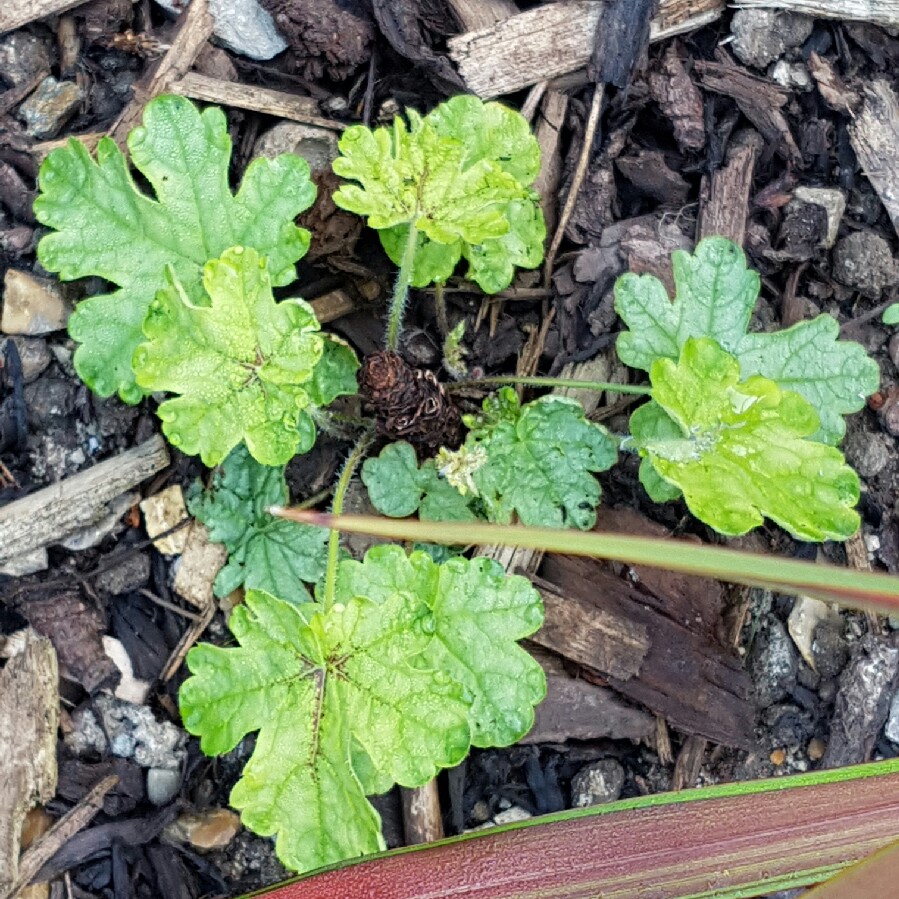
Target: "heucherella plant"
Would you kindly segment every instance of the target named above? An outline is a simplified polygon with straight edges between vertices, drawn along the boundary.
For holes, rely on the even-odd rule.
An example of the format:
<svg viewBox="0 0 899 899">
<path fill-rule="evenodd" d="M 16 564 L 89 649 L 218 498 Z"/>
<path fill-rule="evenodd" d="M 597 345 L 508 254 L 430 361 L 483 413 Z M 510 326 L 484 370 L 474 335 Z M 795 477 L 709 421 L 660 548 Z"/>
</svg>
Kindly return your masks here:
<svg viewBox="0 0 899 899">
<path fill-rule="evenodd" d="M 468 263 L 467 275 L 487 293 L 496 293 L 510 285 L 516 267 L 533 268 L 541 263 L 546 230 L 538 194 L 531 187 L 539 172 L 540 150 L 527 122 L 519 113 L 496 102 L 485 103 L 474 96 L 464 95 L 449 99 L 424 117 L 407 109 L 408 124 L 398 115 L 392 126 L 373 129 L 354 125 L 345 131 L 339 142 L 340 156 L 332 163 L 335 173 L 356 184 L 345 184 L 333 195 L 336 205 L 366 217 L 370 226 L 377 230 L 388 256 L 400 266 L 388 325 L 387 350 L 395 350 L 409 285 L 417 287 L 446 282 L 463 256 Z"/>
</svg>

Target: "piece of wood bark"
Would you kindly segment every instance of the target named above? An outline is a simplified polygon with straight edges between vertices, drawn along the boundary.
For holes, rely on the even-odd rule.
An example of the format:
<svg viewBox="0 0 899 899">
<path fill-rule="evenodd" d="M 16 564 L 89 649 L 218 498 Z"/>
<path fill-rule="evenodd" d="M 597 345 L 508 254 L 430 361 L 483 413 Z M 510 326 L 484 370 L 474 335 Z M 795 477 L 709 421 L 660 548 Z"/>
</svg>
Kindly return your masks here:
<svg viewBox="0 0 899 899">
<path fill-rule="evenodd" d="M 420 787 L 414 788 L 401 788 L 401 797 L 405 840 L 407 845 L 415 845 L 432 842 L 444 838 L 444 833 L 441 808 L 436 778 Z"/>
<path fill-rule="evenodd" d="M 340 131 L 346 127 L 343 123 L 322 117 L 317 101 L 313 98 L 207 76 L 194 72 L 188 72 L 178 79 L 169 82 L 166 90 L 193 99 L 225 106 L 240 108 L 319 127 Z"/>
<path fill-rule="evenodd" d="M 35 805 L 49 801 L 55 795 L 57 780 L 56 747 L 59 710 L 58 673 L 56 655 L 50 641 L 29 628 L 18 632 L 5 640 L 4 653 L 10 657 L 0 672 L 0 896 L 6 896 L 19 879 L 20 832 L 26 813 Z"/>
<path fill-rule="evenodd" d="M 850 139 L 862 169 L 877 192 L 891 219 L 895 230 L 899 233 L 899 98 L 887 80 L 875 80 L 865 88 L 863 102 L 849 128 Z"/>
<path fill-rule="evenodd" d="M 781 110 L 788 102 L 790 95 L 788 91 L 768 79 L 756 76 L 728 61 L 716 62 L 697 60 L 694 68 L 706 89 L 733 99 L 739 108 L 768 141 L 783 148 L 785 155 L 795 164 L 801 163 L 802 157 L 793 137 L 785 115 Z"/>
<path fill-rule="evenodd" d="M 532 639 L 541 645 L 548 643 L 543 631 L 548 629 L 553 649 L 576 663 L 599 673 L 607 684 L 627 698 L 639 702 L 683 732 L 698 735 L 728 746 L 754 748 L 755 742 L 753 732 L 756 710 L 751 700 L 752 684 L 735 652 L 684 625 L 674 602 L 661 602 L 609 572 L 597 561 L 565 556 L 547 556 L 539 579 L 534 579 L 546 602 L 546 625 Z M 646 633 L 649 644 L 644 653 L 632 636 L 631 641 L 643 655 L 627 661 L 622 650 L 601 645 L 603 636 L 617 633 L 634 635 Z M 591 640 L 568 629 L 589 627 L 593 616 L 600 617 L 606 628 L 604 632 L 591 627 Z M 618 669 L 637 669 L 625 679 L 603 669 L 611 653 Z M 576 607 L 576 611 L 567 610 L 563 617 L 557 617 L 562 605 Z"/>
<path fill-rule="evenodd" d="M 899 0 L 739 0 L 734 6 L 741 8 L 768 8 L 800 13 L 811 16 L 833 19 L 863 21 L 886 27 L 899 27 Z"/>
<path fill-rule="evenodd" d="M 148 69 L 147 73 L 134 85 L 132 99 L 120 114 L 110 130 L 110 136 L 122 146 L 129 132 L 140 123 L 144 106 L 153 97 L 170 89 L 170 85 L 187 74 L 200 52 L 206 45 L 213 32 L 214 22 L 208 8 L 208 0 L 194 0 L 179 19 L 178 29 L 166 54 Z"/>
<path fill-rule="evenodd" d="M 730 239 L 740 246 L 744 243 L 750 196 L 756 160 L 763 146 L 762 138 L 756 131 L 746 129 L 735 136 L 729 145 L 726 164 L 714 172 L 702 185 L 697 239 L 719 234 Z"/>
<path fill-rule="evenodd" d="M 579 0 L 575 2 L 545 4 L 506 19 L 492 27 L 456 36 L 448 41 L 450 57 L 455 61 L 468 89 L 485 98 L 510 93 L 540 81 L 550 79 L 585 68 L 591 57 L 594 34 L 603 4 L 598 0 Z M 650 40 L 660 40 L 713 21 L 724 11 L 724 0 L 661 0 L 659 10 L 652 23 Z"/>
<path fill-rule="evenodd" d="M 558 656 L 533 645 L 528 650 L 541 664 L 547 679 L 547 697 L 536 707 L 534 726 L 520 742 L 524 744 L 554 742 L 559 743 L 569 740 L 627 739 L 636 742 L 649 740 L 655 728 L 653 716 L 623 700 L 614 690 L 568 674 Z"/>
<path fill-rule="evenodd" d="M 706 136 L 704 118 L 704 104 L 702 94 L 690 77 L 674 43 L 672 43 L 658 62 L 648 74 L 648 82 L 653 99 L 659 104 L 661 110 L 671 123 L 675 138 L 682 151 L 693 151 L 701 149 L 705 144 Z"/>
<path fill-rule="evenodd" d="M 0 34 L 53 15 L 57 15 L 81 4 L 85 0 L 5 0 L 0 11 Z"/>
<path fill-rule="evenodd" d="M 505 19 L 518 13 L 519 9 L 513 0 L 449 0 L 449 4 L 457 20 L 466 32 L 488 28 Z"/>
<path fill-rule="evenodd" d="M 547 90 L 543 99 L 535 130 L 535 136 L 541 151 L 541 167 L 537 178 L 533 186 L 541 198 L 541 206 L 547 226 L 547 233 L 553 233 L 558 219 L 558 195 L 562 174 L 561 136 L 568 105 L 568 95 L 554 90 Z"/>
<path fill-rule="evenodd" d="M 0 508 L 0 564 L 44 546 L 60 541 L 78 529 L 89 526 L 108 514 L 107 503 L 133 488 L 169 464 L 168 450 L 162 437 L 156 436 L 137 447 Z"/>
</svg>

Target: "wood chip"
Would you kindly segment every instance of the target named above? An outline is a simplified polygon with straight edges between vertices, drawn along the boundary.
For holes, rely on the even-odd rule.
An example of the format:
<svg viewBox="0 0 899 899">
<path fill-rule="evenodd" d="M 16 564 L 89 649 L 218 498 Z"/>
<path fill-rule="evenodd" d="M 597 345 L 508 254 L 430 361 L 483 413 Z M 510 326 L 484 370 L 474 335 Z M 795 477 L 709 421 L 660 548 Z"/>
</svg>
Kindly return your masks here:
<svg viewBox="0 0 899 899">
<path fill-rule="evenodd" d="M 141 445 L 7 505 L 0 509 L 0 564 L 44 546 L 60 541 L 75 531 L 93 524 L 108 514 L 108 504 L 123 493 L 131 490 L 169 464 L 169 454 L 162 436 L 155 436 Z"/>
<path fill-rule="evenodd" d="M 863 171 L 879 195 L 889 215 L 895 229 L 899 234 L 899 98 L 887 80 L 875 80 L 865 88 L 863 103 L 849 129 L 851 142 Z"/>
<path fill-rule="evenodd" d="M 648 78 L 651 94 L 663 113 L 671 123 L 676 141 L 683 151 L 700 150 L 705 144 L 704 104 L 702 95 L 688 74 L 674 44 L 668 48 L 657 66 L 650 71 Z"/>
<path fill-rule="evenodd" d="M 0 672 L 0 811 L 0 896 L 8 896 L 19 878 L 19 839 L 26 814 L 34 805 L 53 799 L 57 782 L 56 746 L 59 711 L 58 672 L 55 652 L 50 641 L 30 628 L 18 632 L 5 640 L 4 653 L 9 659 Z"/>
<path fill-rule="evenodd" d="M 734 6 L 740 8 L 763 8 L 776 9 L 805 14 L 810 16 L 842 20 L 863 21 L 886 27 L 899 27 L 899 0 L 739 0 Z"/>
<path fill-rule="evenodd" d="M 227 550 L 223 544 L 211 542 L 208 538 L 208 530 L 201 522 L 194 520 L 189 528 L 184 549 L 175 576 L 173 588 L 178 595 L 199 609 L 206 610 L 214 607 L 214 599 L 213 586 L 215 578 L 227 559 Z"/>
<path fill-rule="evenodd" d="M 587 67 L 593 48 L 593 38 L 603 5 L 599 0 L 578 0 L 578 2 L 549 3 L 508 18 L 492 27 L 456 36 L 448 41 L 450 57 L 455 61 L 468 88 L 483 98 L 508 94 L 540 81 L 554 78 Z M 652 23 L 650 40 L 660 40 L 714 21 L 724 11 L 724 0 L 661 0 L 658 12 Z"/>
<path fill-rule="evenodd" d="M 0 33 L 7 32 L 27 24 L 53 15 L 57 15 L 81 4 L 85 0 L 5 0 L 3 7 L 0 11 Z"/>
</svg>

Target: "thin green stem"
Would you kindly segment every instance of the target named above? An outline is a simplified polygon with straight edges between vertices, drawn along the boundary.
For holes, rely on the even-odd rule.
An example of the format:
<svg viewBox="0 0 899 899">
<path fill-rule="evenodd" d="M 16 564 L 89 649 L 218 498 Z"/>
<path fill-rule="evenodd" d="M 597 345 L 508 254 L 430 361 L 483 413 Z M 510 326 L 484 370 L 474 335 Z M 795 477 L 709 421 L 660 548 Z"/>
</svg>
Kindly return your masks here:
<svg viewBox="0 0 899 899">
<path fill-rule="evenodd" d="M 374 435 L 372 430 L 368 430 L 362 436 L 354 447 L 346 461 L 336 484 L 332 504 L 332 512 L 337 515 L 341 514 L 345 496 L 353 475 L 358 464 L 365 454 Z M 329 611 L 334 605 L 340 538 L 340 531 L 332 529 L 329 536 L 327 564 L 325 575 L 324 604 L 324 611 Z"/>
<path fill-rule="evenodd" d="M 452 391 L 484 385 L 501 384 L 518 384 L 526 386 L 554 388 L 570 388 L 614 392 L 626 394 L 651 396 L 652 390 L 649 385 L 629 385 L 607 382 L 541 377 L 492 376 L 462 381 L 446 386 L 448 390 Z"/>
<path fill-rule="evenodd" d="M 396 351 L 398 346 L 404 312 L 408 296 L 408 291 L 413 269 L 418 231 L 416 221 L 412 221 L 409 226 L 409 233 L 395 284 L 393 296 L 391 301 L 386 338 L 386 349 L 390 351 Z"/>
</svg>

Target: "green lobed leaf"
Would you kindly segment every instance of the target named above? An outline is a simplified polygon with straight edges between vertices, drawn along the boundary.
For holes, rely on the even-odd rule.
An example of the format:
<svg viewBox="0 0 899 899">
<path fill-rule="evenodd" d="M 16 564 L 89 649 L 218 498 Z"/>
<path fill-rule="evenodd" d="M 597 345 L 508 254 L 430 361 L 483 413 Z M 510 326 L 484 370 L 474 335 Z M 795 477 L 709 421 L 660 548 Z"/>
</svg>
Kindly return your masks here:
<svg viewBox="0 0 899 899">
<path fill-rule="evenodd" d="M 343 185 L 333 196 L 338 206 L 368 217 L 370 226 L 381 231 L 381 240 L 390 259 L 400 264 L 407 241 L 411 222 L 420 230 L 410 284 L 417 287 L 448 279 L 463 254 L 469 261 L 468 276 L 490 293 L 506 288 L 513 278 L 514 266 L 535 267 L 542 261 L 545 225 L 537 194 L 529 187 L 539 171 L 539 147 L 524 117 L 499 103 L 486 103 L 471 95 L 451 98 L 423 118 L 413 110 L 408 110 L 409 126 L 399 116 L 390 128 L 369 129 L 357 125 L 345 130 L 333 168 L 336 174 L 358 184 Z"/>
<path fill-rule="evenodd" d="M 677 440 L 682 437 L 682 432 L 678 424 L 670 418 L 660 406 L 652 400 L 640 407 L 638 420 L 640 429 L 641 440 L 648 443 L 656 441 Z M 642 457 L 638 475 L 640 481 L 650 498 L 655 502 L 662 503 L 672 501 L 682 496 L 681 490 L 675 485 L 665 480 L 656 470 L 648 457 Z"/>
<path fill-rule="evenodd" d="M 419 658 L 422 665 L 448 675 L 463 686 L 472 703 L 469 713 L 473 745 L 482 747 L 511 745 L 527 733 L 534 723 L 534 706 L 544 698 L 546 690 L 545 674 L 539 664 L 516 643 L 537 631 L 543 623 L 543 601 L 528 579 L 520 576 L 508 576 L 497 562 L 484 558 L 468 559 L 457 557 L 439 565 L 425 552 L 413 552 L 409 557 L 399 546 L 383 545 L 372 548 L 362 562 L 347 561 L 341 564 L 338 583 L 339 595 L 360 595 L 381 603 L 397 593 L 413 595 L 425 601 L 435 616 L 430 624 L 433 638 Z"/>
<path fill-rule="evenodd" d="M 486 454 L 486 461 L 470 474 L 490 520 L 508 524 L 516 514 L 523 524 L 555 527 L 573 526 L 585 529 L 594 526 L 601 490 L 593 473 L 609 469 L 617 460 L 617 443 L 603 426 L 587 421 L 580 403 L 564 397 L 544 397 L 521 406 L 513 388 L 504 388 L 484 401 L 482 415 L 465 419 L 471 429 L 464 447 L 473 451 L 479 448 Z"/>
<path fill-rule="evenodd" d="M 233 196 L 227 183 L 231 144 L 223 111 L 212 106 L 201 113 L 187 98 L 163 95 L 151 100 L 144 109 L 143 125 L 133 130 L 127 139 L 133 165 L 150 183 L 156 198 L 145 195 L 137 187 L 129 171 L 126 158 L 110 138 L 100 139 L 95 161 L 77 139 L 50 153 L 41 166 L 34 216 L 55 232 L 43 237 L 37 249 L 42 266 L 68 280 L 98 275 L 120 287 L 116 292 L 82 300 L 69 321 L 69 333 L 79 344 L 73 360 L 80 377 L 96 392 L 105 397 L 117 392 L 125 402 L 136 403 L 143 395 L 130 368 L 134 351 L 142 339 L 141 324 L 157 291 L 166 287 L 166 271 L 169 265 L 193 302 L 202 304 L 201 268 L 236 244 L 251 247 L 268 259 L 270 277 L 277 287 L 295 280 L 294 264 L 309 249 L 309 232 L 292 224 L 297 215 L 311 205 L 316 195 L 306 161 L 294 154 L 284 154 L 273 160 L 259 158 L 248 166 L 238 193 Z"/>
<path fill-rule="evenodd" d="M 809 439 L 818 429 L 818 417 L 813 406 L 797 393 L 781 390 L 775 382 L 757 375 L 740 382 L 740 363 L 709 337 L 686 339 L 678 363 L 661 357 L 652 364 L 653 399 L 679 428 L 680 435 L 659 435 L 658 412 L 650 403 L 638 409 L 631 417 L 632 439 L 660 476 L 681 490 L 692 513 L 725 535 L 743 534 L 769 517 L 801 540 L 845 539 L 857 531 L 860 518 L 853 508 L 859 497 L 859 480 L 837 449 Z"/>
<path fill-rule="evenodd" d="M 361 478 L 368 491 L 371 502 L 378 511 L 391 517 L 405 517 L 419 512 L 421 519 L 447 521 L 474 521 L 477 517 L 469 506 L 469 501 L 446 480 L 440 477 L 433 460 L 428 460 L 419 467 L 415 450 L 409 443 L 402 441 L 387 445 L 378 456 L 367 459 L 362 467 Z"/>
<path fill-rule="evenodd" d="M 207 305 L 195 305 L 171 272 L 169 287 L 160 291 L 151 305 L 142 329 L 148 340 L 135 350 L 133 366 L 138 384 L 147 391 L 167 391 L 181 395 L 164 401 L 157 409 L 169 442 L 188 454 L 199 454 L 206 466 L 217 466 L 239 442 L 244 441 L 253 457 L 265 465 L 283 465 L 297 453 L 309 451 L 316 437 L 309 411 L 314 399 L 308 389 L 326 344 L 311 307 L 299 298 L 275 303 L 265 260 L 250 248 L 233 247 L 204 267 L 203 283 L 208 295 Z M 333 387 L 341 385 L 331 374 L 327 375 Z"/>
<path fill-rule="evenodd" d="M 255 752 L 230 796 L 247 826 L 261 834 L 278 834 L 277 850 L 282 862 L 298 871 L 307 870 L 383 847 L 376 814 L 365 800 L 363 786 L 351 767 L 351 758 L 359 759 L 367 785 L 383 788 L 388 779 L 409 786 L 421 785 L 443 768 L 459 763 L 470 747 L 469 700 L 462 700 L 463 689 L 445 673 L 409 664 L 428 647 L 436 618 L 421 598 L 397 591 L 377 602 L 362 595 L 338 594 L 339 601 L 327 613 L 320 608 L 304 616 L 299 608 L 260 591 L 250 591 L 228 623 L 240 646 L 229 649 L 201 645 L 190 651 L 187 661 L 193 675 L 181 686 L 180 702 L 185 728 L 201 738 L 201 749 L 210 755 L 229 751 L 247 734 L 258 730 Z"/>
<path fill-rule="evenodd" d="M 710 337 L 738 359 L 742 379 L 759 374 L 777 382 L 781 388 L 799 393 L 815 407 L 821 423 L 813 438 L 826 443 L 837 444 L 846 432 L 842 416 L 859 410 L 879 385 L 879 368 L 858 343 L 840 340 L 837 322 L 826 314 L 775 333 L 746 333 L 759 291 L 758 273 L 748 269 L 742 250 L 734 243 L 722 237 L 710 237 L 699 242 L 693 255 L 676 250 L 672 258 L 677 293 L 671 302 L 661 281 L 651 275 L 624 274 L 615 284 L 615 308 L 630 330 L 620 333 L 617 344 L 618 356 L 629 366 L 650 371 L 656 358 L 678 359 L 687 338 Z"/>
<path fill-rule="evenodd" d="M 293 602 L 306 602 L 312 599 L 304 584 L 315 584 L 323 576 L 326 566 L 328 529 L 299 524 L 271 516 L 266 510 L 272 506 L 283 506 L 290 500 L 283 467 L 264 466 L 255 461 L 244 446 L 237 446 L 228 456 L 214 475 L 211 489 L 205 492 L 197 485 L 188 495 L 188 510 L 208 528 L 210 540 L 224 544 L 228 552 L 227 564 L 219 571 L 214 583 L 214 593 L 223 597 L 239 586 L 279 595 Z"/>
</svg>

